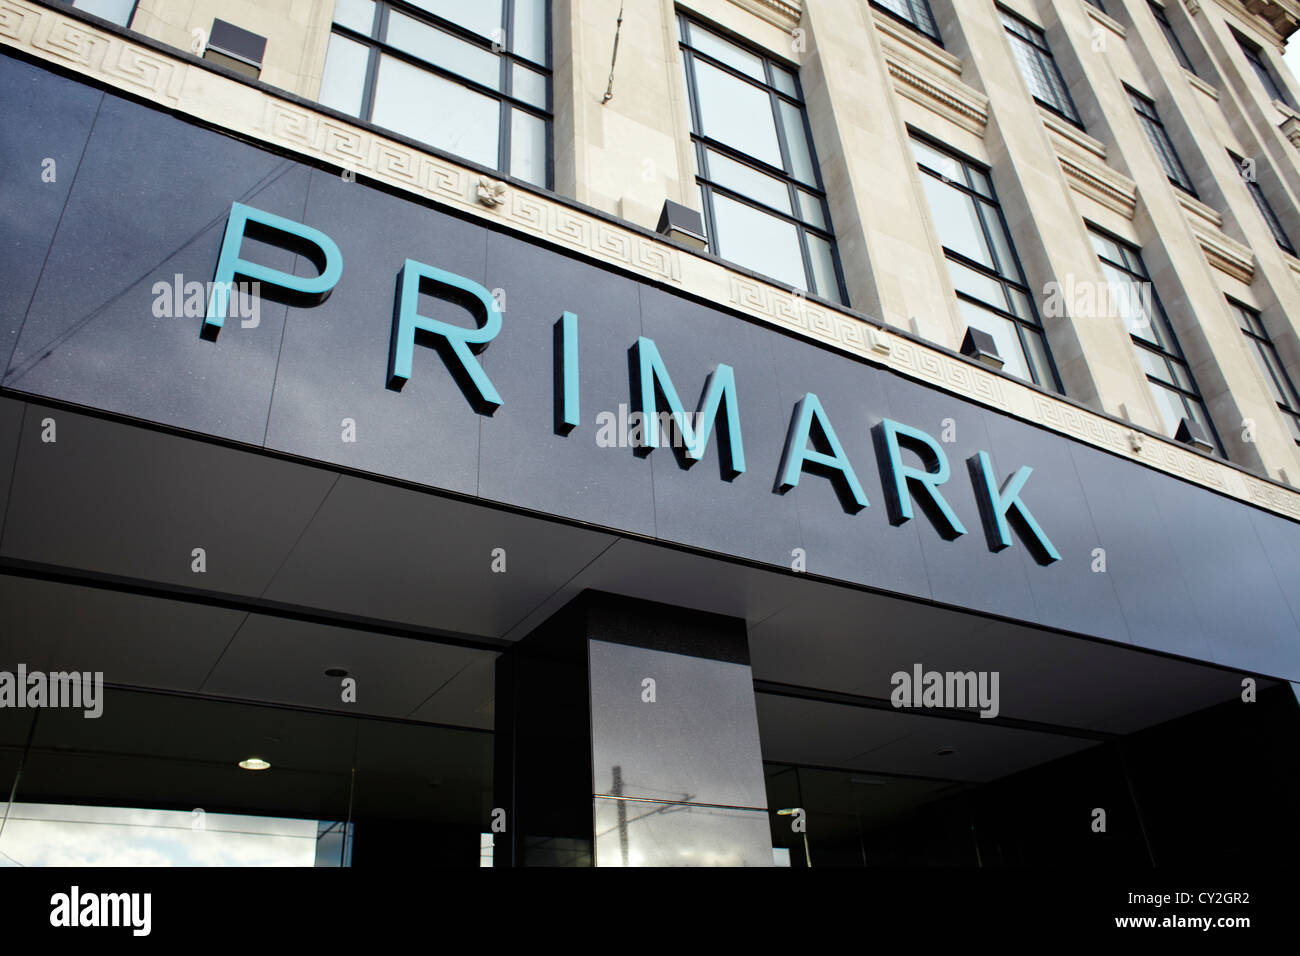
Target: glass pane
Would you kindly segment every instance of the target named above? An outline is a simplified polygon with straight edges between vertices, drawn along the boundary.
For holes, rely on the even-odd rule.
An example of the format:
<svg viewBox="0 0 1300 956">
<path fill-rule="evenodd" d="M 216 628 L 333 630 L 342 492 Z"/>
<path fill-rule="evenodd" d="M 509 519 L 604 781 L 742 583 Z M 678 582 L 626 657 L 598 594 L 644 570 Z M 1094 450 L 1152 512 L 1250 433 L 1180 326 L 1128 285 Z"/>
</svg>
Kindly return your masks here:
<svg viewBox="0 0 1300 956">
<path fill-rule="evenodd" d="M 967 326 L 986 332 L 993 337 L 998 352 L 1004 363 L 1003 371 L 1025 380 L 1032 380 L 1012 321 L 983 309 L 972 303 L 960 300 L 962 314 Z"/>
<path fill-rule="evenodd" d="M 761 58 L 691 23 L 688 27 L 688 42 L 701 52 L 718 60 L 737 70 L 765 83 L 766 79 Z"/>
<path fill-rule="evenodd" d="M 1117 244 L 1109 238 L 1090 231 L 1089 235 L 1095 250 L 1099 256 L 1117 263 L 1123 263 L 1124 259 Z"/>
<path fill-rule="evenodd" d="M 497 100 L 388 56 L 382 56 L 378 73 L 373 118 L 375 123 L 487 167 L 498 168 L 498 127 L 499 105 Z"/>
<path fill-rule="evenodd" d="M 1059 388 L 1054 379 L 1047 350 L 1046 342 L 1042 334 L 1022 325 L 1020 329 L 1021 337 L 1029 354 L 1027 357 L 1039 385 L 1055 391 Z"/>
<path fill-rule="evenodd" d="M 952 280 L 957 291 L 970 295 L 1002 310 L 1007 310 L 1007 304 L 1002 284 L 995 280 L 950 259 L 948 265 Z"/>
<path fill-rule="evenodd" d="M 502 0 L 474 0 L 470 3 L 463 0 L 411 0 L 412 4 L 434 14 L 488 38 L 503 41 L 504 37 L 502 30 Z"/>
<path fill-rule="evenodd" d="M 375 11 L 375 5 L 374 0 L 336 0 L 333 21 L 367 36 L 371 35 Z"/>
<path fill-rule="evenodd" d="M 360 116 L 369 51 L 367 46 L 336 34 L 331 34 L 327 50 L 327 57 L 318 98 L 319 102 L 323 105 L 354 116 Z"/>
<path fill-rule="evenodd" d="M 962 167 L 956 160 L 921 141 L 912 139 L 912 148 L 918 164 L 935 172 L 948 179 L 958 182 L 964 182 Z"/>
<path fill-rule="evenodd" d="M 777 168 L 782 166 L 779 145 L 768 92 L 696 59 L 694 65 L 699 103 L 703 128 L 700 132 Z"/>
<path fill-rule="evenodd" d="M 102 18 L 123 27 L 128 25 L 136 0 L 76 0 L 73 6 L 88 13 Z"/>
<path fill-rule="evenodd" d="M 512 95 L 531 104 L 543 109 L 547 108 L 547 77 L 520 65 L 516 64 L 512 66 Z"/>
<path fill-rule="evenodd" d="M 823 229 L 829 229 L 824 215 L 822 201 L 816 196 L 803 190 L 798 190 L 801 217 L 804 221 Z"/>
<path fill-rule="evenodd" d="M 1011 304 L 1011 311 L 1019 317 L 1033 323 L 1037 323 L 1028 295 L 1016 288 L 1007 288 L 1006 292 Z"/>
<path fill-rule="evenodd" d="M 999 274 L 1012 279 L 1019 279 L 1019 270 L 1012 249 L 1011 240 L 1001 220 L 997 207 L 987 202 L 981 202 L 986 229 L 993 243 L 998 262 L 996 267 Z"/>
<path fill-rule="evenodd" d="M 829 242 L 820 237 L 805 233 L 812 269 L 816 293 L 824 298 L 837 302 L 841 302 L 834 265 L 833 251 Z"/>
<path fill-rule="evenodd" d="M 781 100 L 779 105 L 791 161 L 791 172 L 794 177 L 807 184 L 816 184 L 816 176 L 805 131 L 801 108 Z"/>
<path fill-rule="evenodd" d="M 942 245 L 971 259 L 992 267 L 993 261 L 986 246 L 982 230 L 972 199 L 966 194 L 948 186 L 928 175 L 922 175 L 922 181 L 934 218 L 937 231 Z"/>
<path fill-rule="evenodd" d="M 1151 298 L 1150 284 L 1134 280 L 1127 274 L 1111 266 L 1103 264 L 1103 271 L 1107 276 L 1108 300 L 1098 311 L 1105 315 L 1117 316 L 1123 320 L 1129 333 L 1157 345 L 1161 344 L 1151 316 L 1155 305 Z"/>
<path fill-rule="evenodd" d="M 500 61 L 498 55 L 392 10 L 389 15 L 386 40 L 395 47 L 472 80 L 495 89 L 500 89 Z"/>
<path fill-rule="evenodd" d="M 1145 373 L 1156 377 L 1169 384 L 1176 384 L 1169 365 L 1164 358 L 1146 349 L 1138 348 L 1136 352 Z"/>
<path fill-rule="evenodd" d="M 519 109 L 513 109 L 511 117 L 510 167 L 509 171 L 511 175 L 542 187 L 546 186 L 547 123 L 542 119 Z"/>
<path fill-rule="evenodd" d="M 514 7 L 512 47 L 513 52 L 540 64 L 549 65 L 546 50 L 548 27 L 546 16 L 546 0 L 514 0 Z"/>
<path fill-rule="evenodd" d="M 1150 389 L 1160 414 L 1164 430 L 1169 436 L 1174 434 L 1182 418 L 1190 416 L 1180 396 L 1176 393 L 1153 382 L 1149 382 Z"/>
<path fill-rule="evenodd" d="M 791 213 L 788 187 L 785 182 L 765 174 L 714 151 L 707 152 L 709 177 L 715 182 L 747 197 L 787 213 Z"/>
<path fill-rule="evenodd" d="M 1262 345 L 1256 345 L 1257 356 L 1263 369 L 1265 380 L 1274 401 L 1280 404 L 1287 405 L 1291 404 L 1292 398 L 1283 391 L 1281 383 L 1286 380 L 1285 372 L 1270 349 Z"/>
<path fill-rule="evenodd" d="M 788 71 L 783 68 L 772 64 L 772 71 L 774 84 L 779 91 L 793 98 L 798 99 L 798 93 L 793 75 Z"/>
<path fill-rule="evenodd" d="M 720 256 L 763 275 L 770 277 L 792 288 L 806 289 L 807 285 L 796 227 L 792 224 L 718 194 L 714 192 L 715 239 Z"/>
<path fill-rule="evenodd" d="M 979 170 L 968 167 L 973 188 L 982 195 L 992 200 L 992 188 L 987 176 Z"/>
</svg>

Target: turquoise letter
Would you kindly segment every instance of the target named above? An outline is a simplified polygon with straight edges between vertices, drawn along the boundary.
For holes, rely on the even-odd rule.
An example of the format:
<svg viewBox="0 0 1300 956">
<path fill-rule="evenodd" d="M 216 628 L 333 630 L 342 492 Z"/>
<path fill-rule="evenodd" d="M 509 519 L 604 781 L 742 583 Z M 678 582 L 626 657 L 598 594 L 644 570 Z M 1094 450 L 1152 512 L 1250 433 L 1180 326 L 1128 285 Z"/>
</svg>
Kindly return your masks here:
<svg viewBox="0 0 1300 956">
<path fill-rule="evenodd" d="M 640 336 L 634 348 L 633 371 L 638 381 L 633 384 L 634 401 L 638 401 L 645 428 L 645 448 L 652 449 L 659 447 L 659 420 L 657 414 L 656 383 L 684 440 L 688 464 L 702 458 L 721 405 L 725 398 L 726 415 L 722 426 L 728 446 L 729 478 L 744 472 L 745 464 L 733 368 L 721 363 L 707 378 L 696 417 L 698 429 L 692 426 L 653 340 Z"/>
<path fill-rule="evenodd" d="M 949 540 L 965 533 L 965 529 L 937 488 L 950 477 L 950 467 L 943 450 L 933 437 L 919 430 L 885 418 L 874 430 L 891 523 L 897 525 L 913 518 L 911 491 L 907 483 L 912 482 L 916 491 L 924 495 L 932 507 L 927 509 L 941 536 Z M 903 464 L 899 444 L 900 436 L 925 449 L 926 471 Z"/>
<path fill-rule="evenodd" d="M 990 548 L 994 553 L 1011 546 L 1008 512 L 1013 507 L 1031 537 L 1026 543 L 1040 564 L 1049 564 L 1060 559 L 1060 555 L 1019 496 L 1022 489 L 1032 472 L 1032 468 L 1024 466 L 1006 480 L 1000 492 L 996 488 L 993 468 L 986 452 L 980 451 L 968 461 Z"/>
<path fill-rule="evenodd" d="M 231 207 L 215 273 L 205 321 L 200 334 L 214 340 L 224 323 L 231 289 L 236 276 L 266 284 L 322 301 L 338 282 L 342 272 L 342 256 L 335 242 L 322 232 L 297 222 L 234 201 Z M 240 257 L 241 245 L 251 223 L 253 233 L 277 232 L 304 240 L 317 248 L 323 261 L 316 263 L 320 274 L 313 278 L 299 277 L 244 260 Z"/>
<path fill-rule="evenodd" d="M 846 506 L 846 510 L 854 512 L 870 506 L 865 493 L 829 421 L 817 396 L 808 392 L 796 405 L 788 434 L 780 471 L 779 489 L 784 491 L 797 486 L 806 462 L 839 472 L 845 481 L 856 507 Z M 821 453 L 809 447 L 810 431 L 814 418 L 832 453 Z"/>
<path fill-rule="evenodd" d="M 580 420 L 579 370 L 577 316 L 565 310 L 555 327 L 557 339 L 556 353 L 560 361 L 559 376 L 560 380 L 559 397 L 561 407 L 558 424 L 561 431 L 566 433 L 579 425 Z"/>
<path fill-rule="evenodd" d="M 460 383 L 473 404 L 474 398 L 465 386 L 472 384 L 483 402 L 494 410 L 502 404 L 502 400 L 471 351 L 470 344 L 485 347 L 502 329 L 502 317 L 498 304 L 487 289 L 474 281 L 407 258 L 398 282 L 398 305 L 390 346 L 389 369 L 389 387 L 399 391 L 411 375 L 415 334 L 419 330 L 442 337 L 448 344 L 468 380 Z M 480 327 L 471 328 L 426 317 L 418 313 L 418 297 L 421 284 L 425 279 L 438 286 L 452 298 L 463 302 L 475 312 L 480 305 L 485 314 L 485 323 Z M 459 370 L 452 367 L 453 376 Z"/>
</svg>

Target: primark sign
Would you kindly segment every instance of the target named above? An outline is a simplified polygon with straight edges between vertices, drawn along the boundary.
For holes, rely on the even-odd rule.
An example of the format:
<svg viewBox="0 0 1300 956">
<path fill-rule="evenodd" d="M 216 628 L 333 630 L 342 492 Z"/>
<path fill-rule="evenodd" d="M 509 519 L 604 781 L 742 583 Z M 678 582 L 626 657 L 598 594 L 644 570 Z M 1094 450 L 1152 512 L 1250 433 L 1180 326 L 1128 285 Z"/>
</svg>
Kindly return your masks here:
<svg viewBox="0 0 1300 956">
<path fill-rule="evenodd" d="M 653 339 L 642 335 L 629 344 L 630 414 L 604 412 L 596 420 L 598 442 L 608 445 L 616 427 L 642 457 L 665 445 L 672 446 L 686 468 L 703 458 L 713 440 L 723 463 L 722 480 L 733 481 L 753 468 L 772 471 L 774 493 L 791 493 L 808 474 L 834 483 L 844 510 L 852 514 L 877 505 L 867 495 L 859 473 L 868 463 L 849 459 L 831 415 L 814 391 L 805 391 L 784 421 L 742 421 L 740 416 L 739 389 L 765 387 L 768 383 L 743 381 L 721 355 L 705 378 L 699 403 L 692 409 L 681 399 L 687 383 L 676 380 Z M 995 462 L 988 451 L 970 447 L 954 462 L 942 442 L 915 426 L 885 417 L 872 426 L 872 442 L 890 524 L 897 526 L 915 519 L 918 511 L 948 541 L 968 533 L 967 522 L 978 522 L 992 552 L 1022 543 L 1040 565 L 1051 565 L 1062 557 L 1027 503 L 1033 467 L 1022 462 Z M 499 303 L 484 285 L 431 264 L 407 258 L 396 276 L 387 364 L 387 387 L 398 392 L 412 376 L 416 346 L 437 348 L 472 408 L 488 416 L 505 403 L 510 387 L 489 377 L 478 358 L 500 334 L 509 335 Z M 215 343 L 227 319 L 242 312 L 233 292 L 241 282 L 257 283 L 299 306 L 322 304 L 345 277 L 343 259 L 336 241 L 314 227 L 237 202 L 231 205 L 203 320 L 202 337 Z M 554 322 L 554 385 L 559 433 L 570 436 L 582 430 L 579 345 L 583 321 L 566 310 Z M 302 252 L 316 265 L 316 276 L 299 276 L 244 258 L 244 239 L 266 240 Z M 750 463 L 745 454 L 745 434 L 750 429 L 784 430 L 784 450 L 779 461 Z M 979 515 L 961 515 L 952 507 L 945 489 L 958 479 L 971 482 Z M 476 318 L 473 327 L 450 320 L 463 308 Z M 436 316 L 422 311 L 421 294 L 441 305 Z M 601 396 L 611 408 L 619 396 Z M 530 395 L 517 400 L 538 401 L 542 396 Z"/>
</svg>

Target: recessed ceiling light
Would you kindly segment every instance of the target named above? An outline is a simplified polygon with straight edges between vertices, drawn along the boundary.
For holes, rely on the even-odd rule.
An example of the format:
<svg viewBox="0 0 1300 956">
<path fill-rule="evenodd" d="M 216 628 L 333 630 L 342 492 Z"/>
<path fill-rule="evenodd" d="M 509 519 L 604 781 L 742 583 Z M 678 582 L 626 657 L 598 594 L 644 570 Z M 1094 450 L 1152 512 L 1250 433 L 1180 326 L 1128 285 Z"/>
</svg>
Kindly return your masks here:
<svg viewBox="0 0 1300 956">
<path fill-rule="evenodd" d="M 935 755 L 943 757 L 949 756 L 954 754 L 958 751 L 955 747 L 947 746 L 946 747 L 942 747 L 935 751 Z"/>
<path fill-rule="evenodd" d="M 332 667 L 326 669 L 324 672 L 325 676 L 332 678 L 343 678 L 348 676 L 348 672 L 346 669 L 338 667 Z"/>
<path fill-rule="evenodd" d="M 258 771 L 268 769 L 272 766 L 269 762 L 259 757 L 252 756 L 239 761 L 238 765 L 241 769 Z"/>
</svg>

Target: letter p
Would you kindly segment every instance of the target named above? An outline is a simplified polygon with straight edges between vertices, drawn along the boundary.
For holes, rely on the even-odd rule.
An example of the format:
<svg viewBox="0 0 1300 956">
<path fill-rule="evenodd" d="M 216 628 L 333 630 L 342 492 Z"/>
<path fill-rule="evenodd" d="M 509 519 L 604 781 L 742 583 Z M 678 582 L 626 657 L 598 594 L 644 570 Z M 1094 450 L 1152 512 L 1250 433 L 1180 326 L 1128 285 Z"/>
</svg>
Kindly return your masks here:
<svg viewBox="0 0 1300 956">
<path fill-rule="evenodd" d="M 323 232 L 292 220 L 235 202 L 231 207 L 214 277 L 208 308 L 201 334 L 204 338 L 215 339 L 226 319 L 231 289 L 237 276 L 279 290 L 293 301 L 301 301 L 313 304 L 323 301 L 338 282 L 342 272 L 342 256 L 335 242 Z M 241 258 L 241 248 L 245 235 L 271 241 L 291 248 L 313 261 L 320 273 L 314 277 L 300 277 Z"/>
</svg>

